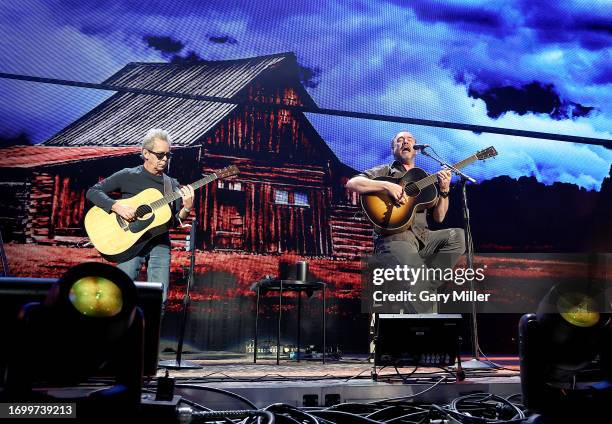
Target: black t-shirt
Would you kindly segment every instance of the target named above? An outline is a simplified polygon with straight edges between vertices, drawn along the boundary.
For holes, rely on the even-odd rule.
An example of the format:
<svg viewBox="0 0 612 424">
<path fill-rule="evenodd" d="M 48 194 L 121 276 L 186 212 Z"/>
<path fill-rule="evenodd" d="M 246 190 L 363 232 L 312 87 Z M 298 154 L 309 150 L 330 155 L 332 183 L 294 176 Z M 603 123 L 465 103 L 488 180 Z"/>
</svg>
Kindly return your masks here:
<svg viewBox="0 0 612 424">
<path fill-rule="evenodd" d="M 122 169 L 94 185 L 87 191 L 86 198 L 97 206 L 109 213 L 116 200 L 109 197 L 109 193 L 119 192 L 122 200 L 123 199 L 132 197 L 146 189 L 153 188 L 164 194 L 164 180 L 163 176 L 154 175 L 146 170 L 143 165 L 135 167 Z M 178 222 L 178 214 L 182 207 L 182 199 L 180 198 L 170 204 L 174 219 L 168 223 L 168 228 Z M 157 242 L 169 243 L 169 237 L 167 232 L 154 239 Z M 176 191 L 179 186 L 177 179 L 171 179 L 172 191 Z"/>
</svg>

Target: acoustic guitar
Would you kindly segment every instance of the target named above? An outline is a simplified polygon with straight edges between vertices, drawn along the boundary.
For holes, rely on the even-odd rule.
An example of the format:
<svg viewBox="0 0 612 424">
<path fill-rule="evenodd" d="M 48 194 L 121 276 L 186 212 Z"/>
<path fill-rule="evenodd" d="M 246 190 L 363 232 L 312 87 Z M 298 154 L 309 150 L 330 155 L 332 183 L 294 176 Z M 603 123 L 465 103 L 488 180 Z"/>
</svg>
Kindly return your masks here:
<svg viewBox="0 0 612 424">
<path fill-rule="evenodd" d="M 412 168 L 400 178 L 384 177 L 376 177 L 375 180 L 392 182 L 403 187 L 408 199 L 405 204 L 400 205 L 391 198 L 386 191 L 376 192 L 360 195 L 360 201 L 363 212 L 374 226 L 376 231 L 382 234 L 391 234 L 404 231 L 412 225 L 416 213 L 434 205 L 438 196 L 438 191 L 434 184 L 437 180 L 437 174 L 428 174 L 420 168 Z M 453 165 L 457 169 L 462 168 L 477 160 L 483 160 L 496 156 L 497 152 L 492 145 Z"/>
<path fill-rule="evenodd" d="M 168 230 L 166 224 L 172 217 L 172 211 L 169 204 L 182 197 L 178 191 L 165 195 L 155 188 L 149 188 L 132 197 L 118 200 L 120 204 L 136 207 L 136 220 L 129 222 L 118 215 L 114 212 L 108 213 L 96 206 L 90 209 L 85 216 L 84 225 L 91 242 L 105 259 L 115 262 L 123 262 L 135 257 L 150 239 Z M 238 169 L 235 164 L 214 172 L 191 184 L 195 190 L 218 179 L 226 178 L 238 174 Z"/>
</svg>

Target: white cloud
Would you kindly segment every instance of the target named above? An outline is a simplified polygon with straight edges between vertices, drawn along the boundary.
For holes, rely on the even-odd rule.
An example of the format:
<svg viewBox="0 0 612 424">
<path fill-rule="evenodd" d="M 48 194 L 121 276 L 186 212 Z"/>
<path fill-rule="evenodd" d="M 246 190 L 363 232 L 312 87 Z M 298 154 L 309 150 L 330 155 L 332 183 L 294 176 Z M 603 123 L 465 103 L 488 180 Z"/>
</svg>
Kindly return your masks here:
<svg viewBox="0 0 612 424">
<path fill-rule="evenodd" d="M 111 7 L 88 8 L 83 4 L 71 11 L 61 2 L 28 1 L 19 6 L 0 5 L 0 53 L 4 58 L 1 71 L 99 82 L 132 61 L 163 61 L 163 56 L 143 43 L 143 35 L 168 35 L 186 44 L 184 51 L 193 50 L 206 59 L 228 59 L 295 50 L 302 65 L 322 68 L 320 86 L 309 91 L 320 106 L 367 112 L 609 139 L 611 130 L 610 87 L 590 83 L 596 66 L 610 51 L 599 54 L 579 48 L 577 44 L 540 44 L 533 30 L 520 26 L 523 20 L 516 2 L 498 3 L 482 2 L 480 6 L 505 15 L 504 22 L 513 22 L 516 28 L 504 35 L 473 32 L 466 33 L 446 22 L 421 22 L 410 8 L 383 2 L 327 2 L 320 4 L 294 2 L 277 10 L 279 3 L 228 1 L 218 8 L 193 5 L 186 11 L 173 4 L 164 4 L 169 13 L 118 3 Z M 421 127 L 412 127 L 420 141 L 431 144 L 454 161 L 494 143 L 500 152 L 499 159 L 472 168 L 483 178 L 503 174 L 517 177 L 530 172 L 545 182 L 570 180 L 589 188 L 597 188 L 612 162 L 610 150 L 567 143 Z M 0 120 L 0 132 L 15 132 L 24 127 L 34 130 L 39 142 L 93 107 L 108 95 L 87 90 L 37 86 L 27 83 L 0 81 L 0 88 L 15 101 L 0 105 L 0 114 L 11 119 Z M 584 119 L 557 121 L 545 115 L 520 115 L 510 112 L 495 120 L 487 117 L 484 101 L 468 97 L 466 87 L 455 80 L 455 73 L 476 77 L 479 72 L 498 78 L 500 83 L 539 81 L 553 83 L 565 99 L 600 108 L 598 112 Z M 311 116 L 313 124 L 342 160 L 359 169 L 389 160 L 388 142 L 394 133 L 407 125 L 342 118 Z M 239 41 L 237 45 L 209 43 L 209 35 L 228 35 Z M 454 6 L 474 6 L 473 2 L 455 1 Z"/>
</svg>

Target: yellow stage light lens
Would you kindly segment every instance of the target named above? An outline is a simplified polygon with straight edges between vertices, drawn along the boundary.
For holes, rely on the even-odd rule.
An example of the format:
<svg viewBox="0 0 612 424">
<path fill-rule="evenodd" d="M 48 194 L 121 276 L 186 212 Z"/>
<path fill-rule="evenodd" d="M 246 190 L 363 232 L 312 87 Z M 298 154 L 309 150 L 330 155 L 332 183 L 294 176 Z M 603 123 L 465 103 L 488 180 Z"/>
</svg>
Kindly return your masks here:
<svg viewBox="0 0 612 424">
<path fill-rule="evenodd" d="M 586 328 L 596 325 L 599 321 L 600 317 L 600 313 L 597 311 L 595 302 L 592 298 L 580 293 L 571 293 L 560 296 L 557 302 L 557 307 L 562 317 L 568 322 L 573 325 Z"/>
<path fill-rule="evenodd" d="M 74 306 L 81 314 L 92 317 L 113 317 L 121 312 L 123 305 L 123 294 L 119 287 L 113 282 L 105 278 L 96 276 L 89 276 L 80 279 L 73 284 L 69 293 L 69 299 Z"/>
</svg>

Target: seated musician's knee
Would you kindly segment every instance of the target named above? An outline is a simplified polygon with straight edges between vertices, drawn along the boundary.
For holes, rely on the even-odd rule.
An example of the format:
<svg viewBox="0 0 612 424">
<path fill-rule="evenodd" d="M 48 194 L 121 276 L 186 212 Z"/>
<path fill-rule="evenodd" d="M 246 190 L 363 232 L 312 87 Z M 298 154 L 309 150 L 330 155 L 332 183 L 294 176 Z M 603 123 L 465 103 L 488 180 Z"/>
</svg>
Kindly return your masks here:
<svg viewBox="0 0 612 424">
<path fill-rule="evenodd" d="M 466 250 L 465 237 L 465 233 L 463 229 L 459 228 L 450 228 L 449 231 L 449 237 L 448 244 L 454 246 L 455 251 L 460 254 L 464 254 Z"/>
</svg>

